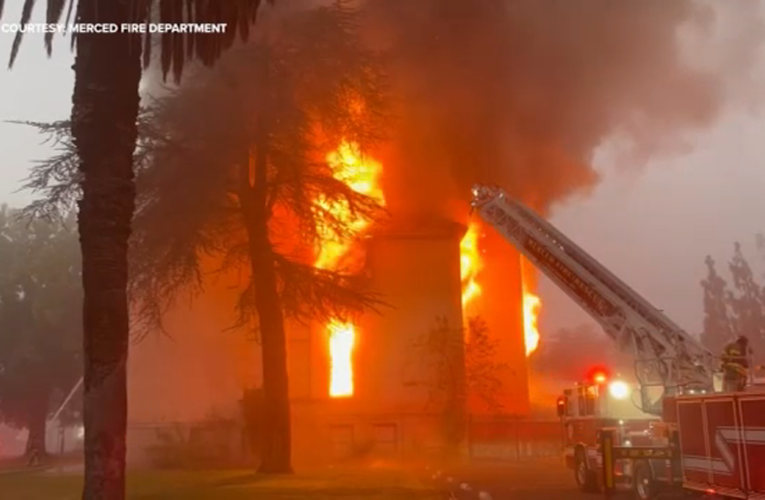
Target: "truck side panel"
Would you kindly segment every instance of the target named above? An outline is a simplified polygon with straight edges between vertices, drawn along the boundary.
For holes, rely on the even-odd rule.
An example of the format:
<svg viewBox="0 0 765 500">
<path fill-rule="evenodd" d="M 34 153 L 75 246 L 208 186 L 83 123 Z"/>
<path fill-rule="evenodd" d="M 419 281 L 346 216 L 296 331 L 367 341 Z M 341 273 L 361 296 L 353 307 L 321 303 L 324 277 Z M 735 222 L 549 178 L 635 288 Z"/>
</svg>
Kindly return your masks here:
<svg viewBox="0 0 765 500">
<path fill-rule="evenodd" d="M 689 398 L 681 397 L 676 400 L 676 410 L 680 447 L 683 484 L 686 488 L 711 492 L 731 498 L 745 498 L 755 500 L 765 500 L 765 394 L 741 394 L 706 396 Z"/>
<path fill-rule="evenodd" d="M 747 484 L 751 494 L 758 494 L 765 498 L 765 395 L 751 396 L 742 395 L 739 399 L 739 406 L 741 422 L 740 439 L 743 443 L 742 449 L 744 457 L 744 461 L 747 465 L 745 473 Z"/>
<path fill-rule="evenodd" d="M 707 440 L 703 438 L 705 426 L 705 421 L 701 399 L 677 400 L 677 411 L 680 447 L 682 474 L 684 485 L 705 485 L 711 483 L 711 467 Z"/>
<path fill-rule="evenodd" d="M 706 427 L 705 436 L 708 443 L 710 452 L 709 459 L 712 471 L 712 483 L 717 491 L 730 494 L 741 493 L 745 490 L 745 470 L 742 445 L 736 437 L 738 431 L 737 427 L 738 417 L 737 405 L 733 397 L 728 396 L 711 399 L 706 399 L 702 402 L 706 416 Z"/>
</svg>

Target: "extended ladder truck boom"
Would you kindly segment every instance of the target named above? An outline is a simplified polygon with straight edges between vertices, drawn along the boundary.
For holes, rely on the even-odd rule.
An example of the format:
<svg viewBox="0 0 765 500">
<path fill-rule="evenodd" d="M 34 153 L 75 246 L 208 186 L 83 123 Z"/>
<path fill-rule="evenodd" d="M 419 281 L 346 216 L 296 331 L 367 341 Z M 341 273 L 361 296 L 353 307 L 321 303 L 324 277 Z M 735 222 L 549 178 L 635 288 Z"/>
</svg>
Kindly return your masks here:
<svg viewBox="0 0 765 500">
<path fill-rule="evenodd" d="M 608 270 L 551 224 L 498 188 L 479 185 L 473 188 L 472 206 L 484 221 L 492 226 L 518 249 L 521 253 L 586 311 L 621 348 L 631 350 L 636 358 L 636 375 L 640 388 L 642 411 L 655 415 L 661 415 L 663 396 L 674 396 L 691 391 L 712 392 L 714 376 L 714 356 L 670 319 Z"/>
<path fill-rule="evenodd" d="M 754 384 L 739 392 L 714 393 L 715 358 L 677 325 L 549 223 L 498 188 L 477 186 L 473 190 L 472 205 L 484 221 L 491 225 L 597 321 L 609 336 L 623 348 L 630 348 L 636 357 L 636 375 L 641 397 L 641 417 L 625 411 L 632 405 L 623 406 L 624 393 L 622 381 L 605 382 L 602 378 L 577 384 L 575 391 L 567 390 L 558 401 L 558 411 L 564 431 L 563 450 L 567 465 L 574 470 L 574 478 L 582 491 L 603 491 L 608 495 L 615 492 L 632 491 L 636 500 L 656 500 L 664 493 L 687 493 L 703 496 L 709 494 L 738 499 L 765 499 L 765 391 Z M 652 387 L 660 390 L 659 396 L 653 399 Z"/>
</svg>

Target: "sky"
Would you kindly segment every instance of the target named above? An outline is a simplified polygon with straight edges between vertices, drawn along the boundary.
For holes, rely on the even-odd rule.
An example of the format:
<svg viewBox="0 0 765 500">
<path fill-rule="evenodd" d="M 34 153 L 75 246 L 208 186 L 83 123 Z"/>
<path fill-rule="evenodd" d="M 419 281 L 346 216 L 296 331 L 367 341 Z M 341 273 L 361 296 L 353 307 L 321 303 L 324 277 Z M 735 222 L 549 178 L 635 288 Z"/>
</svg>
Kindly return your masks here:
<svg viewBox="0 0 765 500">
<path fill-rule="evenodd" d="M 595 166 L 603 178 L 593 191 L 554 206 L 551 222 L 688 331 L 694 333 L 700 332 L 703 317 L 700 281 L 705 275 L 704 259 L 709 253 L 722 267 L 732 254 L 734 241 L 741 241 L 751 261 L 757 260 L 753 236 L 765 228 L 765 117 L 748 105 L 742 105 L 728 111 L 709 129 L 690 137 L 683 153 L 659 158 L 650 158 L 641 169 L 620 169 L 617 156 L 609 153 L 613 145 L 606 141 L 595 156 Z M 73 59 L 66 40 L 58 39 L 51 60 L 46 57 L 41 36 L 30 36 L 25 40 L 13 71 L 0 69 L 0 95 L 12 97 L 0 100 L 0 201 L 19 207 L 31 200 L 30 193 L 16 192 L 32 161 L 47 157 L 51 150 L 33 129 L 3 122 L 7 120 L 45 121 L 68 118 L 70 110 L 73 76 L 71 69 Z M 560 328 L 578 325 L 589 320 L 579 308 L 549 282 L 542 280 L 539 291 L 543 304 L 540 327 L 543 338 Z M 8 57 L 12 36 L 0 33 L 0 56 Z M 9 2 L 5 15 L 7 21 L 18 20 L 19 2 Z M 760 272 L 765 272 L 765 266 L 758 263 Z"/>
</svg>

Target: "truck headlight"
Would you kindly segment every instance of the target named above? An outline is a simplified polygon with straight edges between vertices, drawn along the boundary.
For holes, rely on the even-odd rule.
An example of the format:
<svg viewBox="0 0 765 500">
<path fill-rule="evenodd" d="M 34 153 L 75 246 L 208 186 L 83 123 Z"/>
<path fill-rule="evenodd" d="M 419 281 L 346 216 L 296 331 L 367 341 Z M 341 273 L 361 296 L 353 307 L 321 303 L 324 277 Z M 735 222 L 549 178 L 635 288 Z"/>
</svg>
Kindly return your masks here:
<svg viewBox="0 0 765 500">
<path fill-rule="evenodd" d="M 613 398 L 621 400 L 628 398 L 630 394 L 630 389 L 628 385 L 624 382 L 620 381 L 614 381 L 609 384 L 609 393 Z"/>
</svg>

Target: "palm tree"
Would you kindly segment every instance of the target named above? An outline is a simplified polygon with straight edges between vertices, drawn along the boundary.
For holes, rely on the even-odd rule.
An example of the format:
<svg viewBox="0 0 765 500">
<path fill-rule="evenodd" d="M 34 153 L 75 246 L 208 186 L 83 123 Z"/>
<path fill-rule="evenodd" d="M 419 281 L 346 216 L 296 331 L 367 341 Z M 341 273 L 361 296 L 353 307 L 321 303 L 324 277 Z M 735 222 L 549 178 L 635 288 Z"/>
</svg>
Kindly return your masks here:
<svg viewBox="0 0 765 500">
<path fill-rule="evenodd" d="M 73 39 L 76 49 L 74 68 L 75 76 L 71 122 L 73 139 L 78 155 L 82 196 L 78 203 L 78 225 L 82 255 L 84 370 L 85 477 L 83 499 L 123 500 L 125 496 L 125 469 L 127 410 L 126 367 L 129 337 L 128 293 L 128 242 L 135 203 L 133 160 L 137 137 L 137 118 L 139 107 L 139 87 L 142 71 L 150 62 L 153 43 L 149 35 L 119 32 L 108 34 L 78 33 Z M 261 0 L 78 0 L 47 0 L 47 23 L 58 23 L 67 9 L 66 24 L 76 2 L 75 19 L 76 23 L 147 23 L 155 18 L 160 23 L 198 22 L 224 23 L 233 28 L 222 34 L 163 34 L 159 41 L 162 69 L 165 77 L 171 70 L 176 81 L 180 81 L 185 61 L 197 59 L 206 65 L 214 64 L 223 51 L 232 45 L 237 35 L 244 39 L 248 37 L 250 24 L 254 23 Z M 30 22 L 35 0 L 24 0 L 21 23 Z M 20 32 L 13 44 L 9 65 L 13 65 L 21 40 Z M 52 37 L 50 33 L 45 39 L 50 56 Z M 5 1 L 0 0 L 0 17 Z"/>
</svg>

